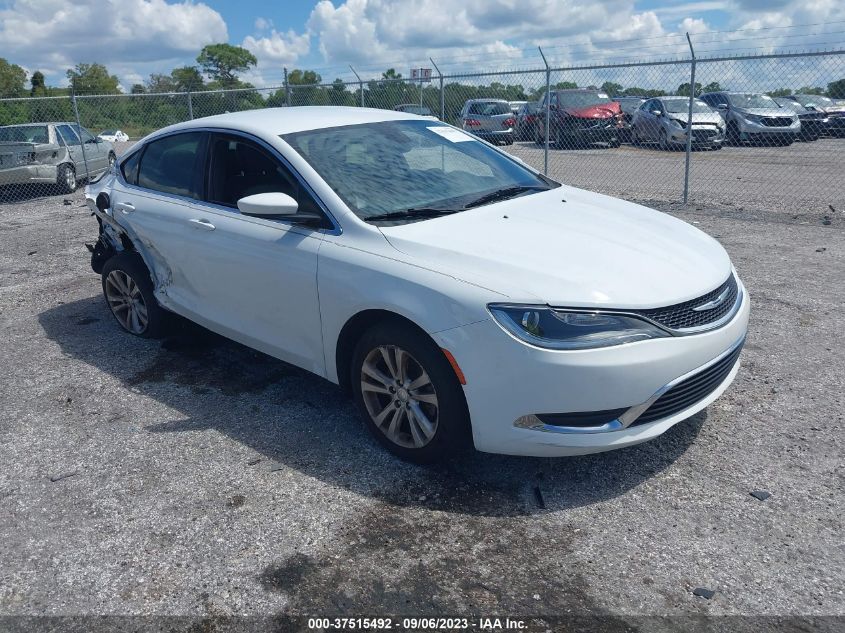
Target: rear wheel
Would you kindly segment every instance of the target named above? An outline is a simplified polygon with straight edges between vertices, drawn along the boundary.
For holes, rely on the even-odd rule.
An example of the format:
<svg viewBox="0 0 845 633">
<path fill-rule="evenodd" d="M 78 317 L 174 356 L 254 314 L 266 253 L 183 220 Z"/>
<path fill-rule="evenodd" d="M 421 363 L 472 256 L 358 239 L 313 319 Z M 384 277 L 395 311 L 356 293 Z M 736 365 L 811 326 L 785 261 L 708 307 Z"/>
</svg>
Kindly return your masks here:
<svg viewBox="0 0 845 633">
<path fill-rule="evenodd" d="M 351 370 L 351 381 L 357 406 L 369 430 L 380 443 L 396 456 L 415 463 L 429 463 L 446 459 L 467 444 L 468 415 L 462 389 L 446 356 L 425 334 L 399 322 L 384 322 L 373 327 L 362 336 L 355 349 Z"/>
<path fill-rule="evenodd" d="M 104 296 L 113 315 L 122 328 L 131 334 L 146 338 L 156 338 L 162 335 L 165 329 L 168 313 L 160 307 L 154 295 L 152 282 L 148 271 L 142 259 L 137 253 L 123 252 L 109 259 L 102 268 L 102 285 Z"/>
<path fill-rule="evenodd" d="M 667 151 L 671 149 L 669 144 L 667 132 L 661 127 L 659 134 L 659 146 L 661 150 Z"/>
<path fill-rule="evenodd" d="M 78 186 L 75 169 L 71 164 L 63 164 L 58 167 L 57 174 L 57 184 L 62 193 L 69 194 L 75 192 Z"/>
</svg>

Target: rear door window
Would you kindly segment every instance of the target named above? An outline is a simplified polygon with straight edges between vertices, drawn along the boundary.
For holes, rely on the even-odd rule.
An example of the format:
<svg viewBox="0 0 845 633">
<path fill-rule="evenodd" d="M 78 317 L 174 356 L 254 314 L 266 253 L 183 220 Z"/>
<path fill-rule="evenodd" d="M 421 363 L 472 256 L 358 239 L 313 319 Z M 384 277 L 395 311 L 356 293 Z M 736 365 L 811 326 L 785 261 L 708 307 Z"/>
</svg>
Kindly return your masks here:
<svg viewBox="0 0 845 633">
<path fill-rule="evenodd" d="M 138 186 L 160 192 L 198 199 L 202 198 L 204 132 L 189 132 L 169 136 L 148 143 L 141 156 L 137 181 Z"/>
<path fill-rule="evenodd" d="M 71 146 L 81 145 L 78 135 L 70 125 L 64 124 L 57 127 L 59 134 L 66 145 Z"/>
</svg>

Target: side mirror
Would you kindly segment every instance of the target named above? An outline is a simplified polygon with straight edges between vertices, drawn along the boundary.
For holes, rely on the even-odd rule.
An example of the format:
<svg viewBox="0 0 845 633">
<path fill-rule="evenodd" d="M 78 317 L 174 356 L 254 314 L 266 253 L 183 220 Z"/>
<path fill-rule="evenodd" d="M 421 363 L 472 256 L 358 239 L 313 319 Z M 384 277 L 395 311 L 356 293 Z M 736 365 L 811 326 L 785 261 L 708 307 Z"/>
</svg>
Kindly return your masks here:
<svg viewBox="0 0 845 633">
<path fill-rule="evenodd" d="M 651 113 L 656 116 L 661 116 L 662 112 L 663 111 L 655 109 L 650 111 L 652 112 Z"/>
<path fill-rule="evenodd" d="M 728 105 L 724 103 L 717 103 L 715 107 L 719 110 L 726 110 L 728 109 Z"/>
<path fill-rule="evenodd" d="M 298 212 L 298 202 L 287 194 L 280 192 L 267 192 L 244 197 L 237 201 L 238 208 L 242 214 L 250 216 L 271 219 L 288 219 L 297 224 L 317 228 L 331 228 L 323 216 L 316 213 Z"/>
<path fill-rule="evenodd" d="M 292 216 L 296 214 L 298 209 L 298 205 L 297 201 L 287 194 L 279 192 L 267 192 L 244 197 L 237 201 L 238 209 L 245 215 L 260 217 L 277 217 Z"/>
</svg>

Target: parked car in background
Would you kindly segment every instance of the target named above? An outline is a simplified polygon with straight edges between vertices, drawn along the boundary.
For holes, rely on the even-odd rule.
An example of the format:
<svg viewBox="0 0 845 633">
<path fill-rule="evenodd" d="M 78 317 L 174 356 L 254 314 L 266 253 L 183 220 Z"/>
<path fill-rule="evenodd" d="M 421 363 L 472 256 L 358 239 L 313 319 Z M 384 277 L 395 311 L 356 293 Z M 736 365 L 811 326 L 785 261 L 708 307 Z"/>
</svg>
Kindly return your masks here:
<svg viewBox="0 0 845 633">
<path fill-rule="evenodd" d="M 98 138 L 112 143 L 119 142 L 127 142 L 129 138 L 128 134 L 120 130 L 111 129 L 101 132 L 98 136 Z"/>
<path fill-rule="evenodd" d="M 639 97 L 623 97 L 614 97 L 614 101 L 620 104 L 622 112 L 622 123 L 618 130 L 619 138 L 621 142 L 631 142 L 631 124 L 634 113 L 647 99 Z"/>
<path fill-rule="evenodd" d="M 406 460 L 429 463 L 453 455 L 471 441 L 479 451 L 522 455 L 563 456 L 618 449 L 654 438 L 711 404 L 736 377 L 749 319 L 750 300 L 725 250 L 715 239 L 679 219 L 636 204 L 557 183 L 504 152 L 453 127 L 386 110 L 318 106 L 253 110 L 186 121 L 154 133 L 121 157 L 119 167 L 89 187 L 85 198 L 99 223 L 91 264 L 100 277 L 106 306 L 125 333 L 143 337 L 162 336 L 169 312 L 334 382 L 351 394 L 368 429 L 384 447 Z M 127 348 L 104 334 L 100 351 L 119 363 Z M 338 431 L 329 424 L 315 424 L 311 432 L 328 435 Z"/>
<path fill-rule="evenodd" d="M 440 120 L 431 111 L 428 107 L 417 104 L 399 104 L 394 109 L 395 111 L 404 112 L 416 115 L 433 120 Z"/>
<path fill-rule="evenodd" d="M 516 140 L 534 140 L 536 134 L 535 130 L 537 123 L 537 117 L 545 116 L 544 112 L 537 102 L 526 102 L 520 106 L 516 116 L 516 122 L 514 132 Z"/>
<path fill-rule="evenodd" d="M 747 142 L 768 145 L 790 145 L 800 133 L 801 125 L 798 116 L 794 113 L 784 111 L 769 95 L 744 92 L 714 92 L 702 94 L 699 99 L 720 112 L 726 123 L 725 135 L 727 143 L 736 144 Z"/>
<path fill-rule="evenodd" d="M 461 128 L 480 138 L 496 144 L 511 145 L 514 140 L 514 128 L 516 124 L 516 118 L 511 109 L 509 102 L 504 100 L 488 99 L 473 99 L 465 102 L 459 116 Z"/>
<path fill-rule="evenodd" d="M 668 96 L 646 100 L 635 112 L 631 126 L 631 135 L 633 144 L 650 143 L 657 143 L 662 150 L 685 147 L 690 129 L 692 134 L 692 145 L 699 147 L 708 147 L 712 149 L 721 149 L 725 136 L 725 123 L 720 114 L 701 100 L 694 99 L 692 103 L 692 125 L 689 124 L 689 98 L 682 96 Z"/>
<path fill-rule="evenodd" d="M 797 94 L 785 97 L 785 98 L 801 105 L 809 110 L 823 113 L 827 115 L 827 122 L 825 126 L 824 133 L 829 135 L 838 137 L 845 136 L 845 104 L 841 103 L 822 95 Z"/>
<path fill-rule="evenodd" d="M 585 89 L 565 89 L 552 91 L 550 95 L 544 94 L 540 102 L 540 109 L 545 108 L 547 98 L 550 106 L 549 125 L 549 143 L 559 148 L 572 148 L 597 143 L 606 143 L 611 147 L 619 147 L 619 130 L 622 125 L 622 112 L 620 104 L 611 99 L 608 94 L 599 90 Z M 542 145 L 545 141 L 545 117 L 539 117 L 536 132 L 536 142 Z"/>
<path fill-rule="evenodd" d="M 807 108 L 797 101 L 793 101 L 782 97 L 775 97 L 774 100 L 779 106 L 797 115 L 801 123 L 801 129 L 797 139 L 803 141 L 814 141 L 818 139 L 827 132 L 827 127 L 829 123 L 829 117 L 827 113 L 813 110 Z"/>
<path fill-rule="evenodd" d="M 79 180 L 84 178 L 91 179 L 105 172 L 117 158 L 111 143 L 96 138 L 87 130 L 69 122 L 43 123 L 0 126 L 0 186 L 36 183 L 57 185 L 62 192 L 71 193 L 76 190 Z"/>
<path fill-rule="evenodd" d="M 512 112 L 516 115 L 519 111 L 521 107 L 525 105 L 528 101 L 508 101 Z"/>
</svg>

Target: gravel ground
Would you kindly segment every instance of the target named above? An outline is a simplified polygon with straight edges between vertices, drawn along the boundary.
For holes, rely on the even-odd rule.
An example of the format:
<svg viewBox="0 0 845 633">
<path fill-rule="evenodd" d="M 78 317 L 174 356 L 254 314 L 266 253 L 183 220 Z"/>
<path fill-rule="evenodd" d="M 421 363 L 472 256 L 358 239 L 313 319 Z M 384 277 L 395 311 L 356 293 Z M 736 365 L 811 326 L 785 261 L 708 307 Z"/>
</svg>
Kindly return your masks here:
<svg viewBox="0 0 845 633">
<path fill-rule="evenodd" d="M 163 342 L 136 339 L 122 333 L 108 313 L 83 243 L 95 237 L 95 225 L 77 192 L 66 207 L 59 196 L 0 205 L 0 465 L 0 616 L 108 614 L 206 616 L 286 614 L 419 614 L 611 615 L 624 624 L 641 615 L 843 616 L 843 453 L 845 289 L 845 213 L 782 204 L 766 214 L 711 205 L 662 207 L 722 240 L 749 289 L 754 306 L 740 375 L 730 390 L 708 409 L 650 443 L 608 454 L 562 459 L 515 458 L 474 453 L 448 466 L 422 469 L 393 460 L 375 444 L 336 387 L 290 366 L 189 326 Z M 698 587 L 715 591 L 710 599 L 693 594 Z M 771 493 L 764 501 L 749 494 L 756 490 Z"/>
</svg>

